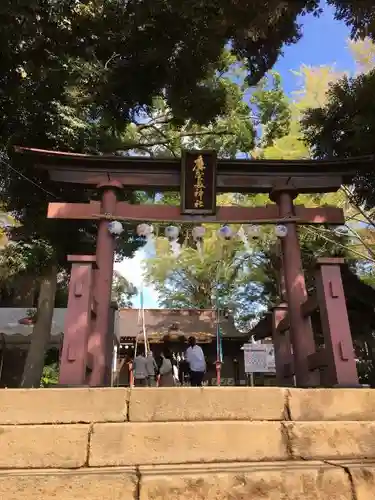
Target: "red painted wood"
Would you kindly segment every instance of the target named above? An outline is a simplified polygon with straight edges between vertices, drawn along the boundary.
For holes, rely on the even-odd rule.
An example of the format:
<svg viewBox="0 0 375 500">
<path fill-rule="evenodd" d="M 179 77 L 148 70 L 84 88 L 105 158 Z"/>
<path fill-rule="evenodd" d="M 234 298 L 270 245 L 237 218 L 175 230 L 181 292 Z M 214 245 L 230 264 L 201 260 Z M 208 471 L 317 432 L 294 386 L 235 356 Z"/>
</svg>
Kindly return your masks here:
<svg viewBox="0 0 375 500">
<path fill-rule="evenodd" d="M 96 257 L 97 270 L 95 270 L 94 289 L 94 306 L 96 314 L 93 320 L 92 331 L 90 336 L 88 349 L 93 361 L 92 370 L 89 380 L 89 385 L 94 386 L 109 385 L 112 357 L 112 352 L 108 352 L 109 348 L 108 335 L 111 293 L 115 247 L 115 239 L 108 230 L 108 222 L 105 220 L 100 220 L 98 229 Z M 118 186 L 107 182 L 107 189 L 103 185 L 103 190 L 101 206 L 101 213 L 110 213 L 116 211 Z"/>
<path fill-rule="evenodd" d="M 265 207 L 218 207 L 216 216 L 201 216 L 181 215 L 179 207 L 162 205 L 134 205 L 124 202 L 119 202 L 113 211 L 109 212 L 114 219 L 123 220 L 133 220 L 141 222 L 166 221 L 179 223 L 191 221 L 196 222 L 212 222 L 223 223 L 227 222 L 269 224 L 286 222 L 290 220 L 303 224 L 321 224 L 325 223 L 336 224 L 343 224 L 345 220 L 342 209 L 334 207 L 308 208 L 301 206 L 295 206 L 295 215 L 291 214 L 288 220 L 280 215 L 277 205 L 269 205 Z M 102 217 L 99 202 L 91 202 L 86 204 L 58 203 L 49 203 L 48 212 L 48 218 L 89 220 Z"/>
<path fill-rule="evenodd" d="M 288 314 L 288 306 L 286 303 L 282 303 L 273 309 L 272 334 L 272 338 L 275 351 L 276 379 L 280 386 L 292 386 L 294 383 L 293 373 L 287 372 L 285 369 L 285 365 L 292 364 L 292 354 L 290 337 L 289 332 L 280 333 L 278 329 L 279 323 L 285 320 Z"/>
<path fill-rule="evenodd" d="M 96 256 L 94 255 L 69 255 L 67 256 L 67 260 L 68 262 L 85 263 L 95 263 L 96 261 Z"/>
<path fill-rule="evenodd" d="M 316 371 L 310 371 L 308 365 L 308 355 L 315 353 L 315 342 L 310 317 L 305 317 L 302 312 L 301 306 L 307 299 L 307 294 L 305 281 L 302 264 L 301 254 L 297 231 L 295 223 L 287 223 L 288 232 L 285 237 L 281 239 L 282 255 L 288 308 L 289 328 L 291 341 L 293 349 L 295 377 L 297 386 L 302 387 L 318 386 L 320 381 L 319 373 Z M 291 194 L 287 192 L 276 193 L 276 199 L 280 208 L 280 215 L 287 217 L 294 214 L 293 198 Z"/>
<path fill-rule="evenodd" d="M 57 202 L 49 203 L 48 208 L 47 214 L 47 218 L 66 219 L 91 220 L 94 213 L 100 213 L 100 202 L 94 201 L 89 202 L 91 203 L 61 203 Z"/>
<path fill-rule="evenodd" d="M 322 372 L 323 383 L 327 385 L 354 385 L 358 384 L 358 377 L 354 350 L 350 328 L 344 291 L 342 282 L 340 265 L 335 263 L 335 259 L 325 259 L 325 264 L 322 258 L 320 268 L 317 273 L 316 278 L 316 286 L 325 345 L 325 349 L 327 357 L 327 366 Z"/>
<path fill-rule="evenodd" d="M 68 305 L 64 329 L 64 340 L 60 362 L 59 383 L 66 385 L 81 385 L 86 383 L 86 372 L 88 361 L 88 343 L 91 326 L 91 310 L 92 288 L 93 275 L 92 262 L 76 262 L 72 266 L 69 290 Z M 82 292 L 76 295 L 77 288 Z"/>
<path fill-rule="evenodd" d="M 177 158 L 168 158 L 127 157 L 112 155 L 86 155 L 63 152 L 42 150 L 15 146 L 14 155 L 17 160 L 21 158 L 40 168 L 48 170 L 51 179 L 60 182 L 70 182 L 95 185 L 106 182 L 109 178 L 134 189 L 179 189 L 181 184 L 180 166 L 182 161 Z M 329 192 L 338 190 L 341 184 L 350 183 L 359 170 L 369 170 L 375 164 L 373 156 L 332 160 L 234 160 L 222 159 L 218 161 L 217 192 L 270 192 L 274 187 L 275 181 L 288 184 L 296 192 Z"/>
</svg>

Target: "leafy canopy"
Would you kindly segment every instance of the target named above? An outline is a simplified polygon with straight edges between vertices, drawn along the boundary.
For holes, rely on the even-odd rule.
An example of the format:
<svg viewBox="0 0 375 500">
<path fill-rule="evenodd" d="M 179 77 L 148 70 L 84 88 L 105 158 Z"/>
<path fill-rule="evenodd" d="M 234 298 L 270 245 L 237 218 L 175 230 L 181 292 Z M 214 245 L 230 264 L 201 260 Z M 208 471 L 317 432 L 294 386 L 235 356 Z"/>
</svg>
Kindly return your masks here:
<svg viewBox="0 0 375 500">
<path fill-rule="evenodd" d="M 304 137 L 315 158 L 346 157 L 374 155 L 375 151 L 373 138 L 375 133 L 375 121 L 374 117 L 375 107 L 373 96 L 375 88 L 375 67 L 373 57 L 375 44 L 368 38 L 361 43 L 352 45 L 352 52 L 358 63 L 358 68 L 364 72 L 351 77 L 346 75 L 331 85 L 327 95 L 327 101 L 317 108 L 307 110 L 302 121 L 302 126 Z M 368 208 L 373 208 L 375 204 L 375 179 L 374 168 L 366 172 L 361 172 L 355 180 L 355 192 L 358 203 L 366 203 Z"/>
</svg>

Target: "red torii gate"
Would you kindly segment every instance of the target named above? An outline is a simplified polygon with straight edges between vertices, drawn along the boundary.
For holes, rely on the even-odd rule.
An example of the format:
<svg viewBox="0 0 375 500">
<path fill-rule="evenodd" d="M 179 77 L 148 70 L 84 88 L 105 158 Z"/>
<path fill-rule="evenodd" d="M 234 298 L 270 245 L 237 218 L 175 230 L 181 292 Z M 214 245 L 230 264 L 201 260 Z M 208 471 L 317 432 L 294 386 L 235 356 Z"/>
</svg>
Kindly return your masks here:
<svg viewBox="0 0 375 500">
<path fill-rule="evenodd" d="M 185 152 L 183 159 L 154 159 L 139 157 L 100 156 L 65 153 L 18 147 L 14 159 L 29 161 L 38 167 L 48 170 L 50 178 L 55 181 L 95 186 L 102 193 L 101 202 L 79 203 L 49 203 L 48 218 L 98 220 L 98 230 L 96 256 L 69 256 L 68 260 L 72 263 L 67 315 L 60 369 L 60 384 L 76 385 L 88 384 L 95 386 L 108 384 L 111 361 L 112 342 L 108 337 L 109 312 L 114 255 L 114 239 L 108 230 L 108 220 L 168 221 L 180 223 L 188 221 L 198 223 L 202 222 L 264 224 L 284 224 L 288 229 L 281 241 L 283 270 L 288 307 L 288 319 L 294 360 L 293 371 L 298 387 L 318 386 L 320 382 L 319 371 L 310 369 L 308 360 L 315 352 L 315 343 L 310 319 L 301 309 L 307 298 L 297 231 L 297 224 L 326 224 L 339 225 L 345 223 L 342 209 L 331 207 L 309 208 L 294 205 L 293 200 L 299 193 L 336 192 L 341 185 L 350 183 L 358 170 L 373 164 L 373 157 L 329 161 L 314 161 L 216 160 L 216 155 L 210 151 Z M 117 200 L 117 192 L 125 188 L 135 190 L 181 190 L 182 208 L 160 205 L 132 205 Z M 216 207 L 216 192 L 267 193 L 275 204 L 264 207 Z M 345 362 L 347 368 L 345 382 L 358 382 L 353 352 Z M 203 183 L 198 185 L 196 170 L 197 161 L 204 167 L 200 175 Z M 91 367 L 91 374 L 87 376 L 87 366 Z"/>
</svg>

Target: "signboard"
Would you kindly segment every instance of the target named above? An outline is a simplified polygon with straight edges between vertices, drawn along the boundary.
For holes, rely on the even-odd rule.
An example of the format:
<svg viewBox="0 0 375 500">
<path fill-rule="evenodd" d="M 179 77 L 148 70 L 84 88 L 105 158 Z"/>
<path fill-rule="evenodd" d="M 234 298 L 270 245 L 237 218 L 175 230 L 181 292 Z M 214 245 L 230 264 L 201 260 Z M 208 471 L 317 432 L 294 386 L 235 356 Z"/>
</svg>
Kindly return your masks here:
<svg viewBox="0 0 375 500">
<path fill-rule="evenodd" d="M 184 151 L 181 164 L 181 213 L 195 215 L 214 215 L 216 212 L 216 186 L 217 164 L 216 151 Z"/>
<path fill-rule="evenodd" d="M 274 348 L 272 344 L 263 344 L 259 345 L 253 344 L 245 344 L 243 347 L 244 351 L 244 355 L 245 373 L 276 373 L 275 363 Z"/>
</svg>

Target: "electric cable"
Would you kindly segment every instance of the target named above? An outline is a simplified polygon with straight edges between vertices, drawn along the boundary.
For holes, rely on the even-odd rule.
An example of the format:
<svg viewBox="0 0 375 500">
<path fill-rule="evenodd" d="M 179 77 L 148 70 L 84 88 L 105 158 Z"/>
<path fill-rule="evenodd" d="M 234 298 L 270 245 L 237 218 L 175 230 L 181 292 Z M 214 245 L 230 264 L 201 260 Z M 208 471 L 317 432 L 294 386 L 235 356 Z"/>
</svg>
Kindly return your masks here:
<svg viewBox="0 0 375 500">
<path fill-rule="evenodd" d="M 313 234 L 317 234 L 322 238 L 331 243 L 339 247 L 347 250 L 348 248 L 347 246 L 333 240 L 322 234 L 323 233 L 315 228 L 313 229 L 305 225 L 305 229 L 309 232 Z M 358 256 L 362 259 L 370 261 L 374 263 L 375 263 L 375 259 L 365 255 L 353 249 L 350 249 L 350 251 Z"/>
<path fill-rule="evenodd" d="M 0 158 L 0 162 L 8 168 L 13 171 L 19 176 L 33 185 L 42 191 L 50 196 L 51 196 L 57 200 L 61 201 L 61 198 L 59 197 L 55 194 L 47 190 L 41 186 L 41 185 L 29 178 L 24 174 L 12 166 L 7 162 Z"/>
</svg>

